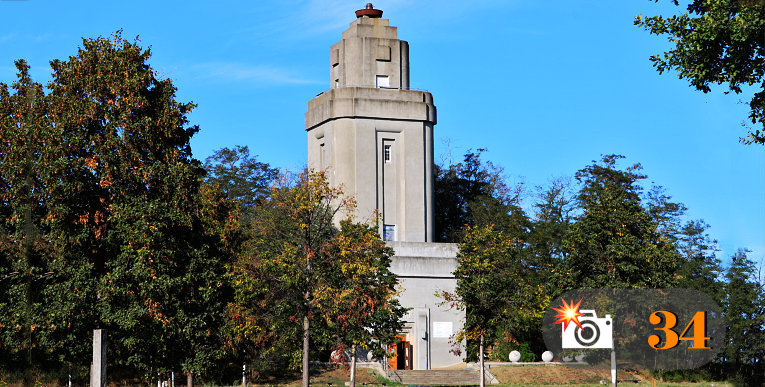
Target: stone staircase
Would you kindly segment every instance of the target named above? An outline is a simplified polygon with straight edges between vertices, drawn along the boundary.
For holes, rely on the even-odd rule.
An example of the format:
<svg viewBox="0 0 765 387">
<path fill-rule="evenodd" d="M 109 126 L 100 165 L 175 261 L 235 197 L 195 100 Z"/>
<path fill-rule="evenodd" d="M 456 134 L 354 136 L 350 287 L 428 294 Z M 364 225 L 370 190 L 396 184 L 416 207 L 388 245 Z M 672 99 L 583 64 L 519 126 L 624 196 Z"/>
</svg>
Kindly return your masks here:
<svg viewBox="0 0 765 387">
<path fill-rule="evenodd" d="M 463 369 L 422 370 L 388 370 L 388 377 L 391 381 L 398 382 L 410 386 L 475 386 L 479 385 L 479 372 L 477 369 L 465 368 Z"/>
</svg>

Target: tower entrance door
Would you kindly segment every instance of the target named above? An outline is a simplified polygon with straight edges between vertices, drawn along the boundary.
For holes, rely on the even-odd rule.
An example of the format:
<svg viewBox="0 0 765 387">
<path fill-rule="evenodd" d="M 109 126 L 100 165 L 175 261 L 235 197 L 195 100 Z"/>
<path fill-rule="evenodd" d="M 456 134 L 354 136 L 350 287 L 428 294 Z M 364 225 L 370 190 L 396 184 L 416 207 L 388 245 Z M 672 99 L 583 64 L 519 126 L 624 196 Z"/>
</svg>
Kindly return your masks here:
<svg viewBox="0 0 765 387">
<path fill-rule="evenodd" d="M 389 369 L 396 370 L 409 370 L 413 369 L 412 358 L 413 360 L 413 347 L 410 342 L 405 340 L 407 338 L 403 335 L 399 335 L 397 336 L 401 341 L 397 343 L 393 343 L 388 346 L 388 350 L 389 358 L 388 356 Z"/>
</svg>

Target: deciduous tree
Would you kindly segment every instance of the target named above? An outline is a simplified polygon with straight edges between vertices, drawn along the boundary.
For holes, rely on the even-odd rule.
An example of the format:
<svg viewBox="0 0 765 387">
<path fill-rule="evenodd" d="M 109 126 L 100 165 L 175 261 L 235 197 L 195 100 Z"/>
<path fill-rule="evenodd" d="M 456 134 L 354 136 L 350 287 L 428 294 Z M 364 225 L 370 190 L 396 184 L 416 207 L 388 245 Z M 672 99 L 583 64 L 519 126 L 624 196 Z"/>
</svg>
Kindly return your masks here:
<svg viewBox="0 0 765 387">
<path fill-rule="evenodd" d="M 458 342 L 466 340 L 469 348 L 477 344 L 479 361 L 482 370 L 485 346 L 502 339 L 512 339 L 516 333 L 524 331 L 522 324 L 529 320 L 542 315 L 545 304 L 542 284 L 535 280 L 534 270 L 524 258 L 524 245 L 506 232 L 489 226 L 467 228 L 463 242 L 459 245 L 458 266 L 454 273 L 457 284 L 454 294 L 443 292 L 442 296 L 451 306 L 464 309 L 466 314 L 464 327 L 457 337 Z M 504 332 L 509 337 L 500 337 Z"/>
<path fill-rule="evenodd" d="M 550 285 L 554 285 L 555 270 L 566 257 L 568 251 L 562 244 L 574 221 L 574 217 L 577 210 L 575 198 L 576 193 L 570 179 L 560 178 L 552 181 L 547 188 L 538 187 L 538 201 L 535 205 L 536 209 L 535 217 L 532 221 L 532 230 L 528 236 L 530 252 L 529 259 L 537 269 L 541 282 Z M 551 293 L 556 291 L 551 287 Z"/>
<path fill-rule="evenodd" d="M 70 304 L 63 302 L 67 297 L 58 286 L 60 279 L 83 271 L 82 267 L 64 273 L 59 267 L 62 262 L 55 257 L 61 245 L 52 237 L 56 232 L 50 207 L 52 189 L 57 183 L 53 165 L 58 156 L 55 151 L 58 140 L 49 116 L 50 102 L 41 85 L 32 81 L 27 63 L 20 59 L 16 64 L 19 79 L 12 85 L 13 95 L 5 84 L 0 84 L 0 341 L 0 368 L 25 370 L 25 382 L 32 383 L 32 370 L 47 369 L 61 356 L 70 358 L 84 349 L 81 344 L 65 340 L 70 346 L 61 346 L 59 333 L 68 329 L 60 323 L 67 307 L 78 307 L 83 316 L 92 316 L 93 310 L 80 301 Z M 93 286 L 82 289 L 85 294 L 93 290 Z"/>
<path fill-rule="evenodd" d="M 749 119 L 753 125 L 749 130 L 746 138 L 742 139 L 745 143 L 765 145 L 765 38 L 765 2 L 758 0 L 692 0 L 687 3 L 687 12 L 669 17 L 658 16 L 646 17 L 638 15 L 634 23 L 653 34 L 665 36 L 674 47 L 661 55 L 652 55 L 651 60 L 659 73 L 674 69 L 680 78 L 688 79 L 690 85 L 705 93 L 709 92 L 713 84 L 726 84 L 729 91 L 738 94 L 750 87 L 755 90 L 749 104 Z M 679 0 L 671 0 L 675 5 L 679 5 Z"/>
<path fill-rule="evenodd" d="M 336 349 L 343 350 L 350 349 L 351 357 L 351 387 L 355 385 L 355 367 L 358 348 L 366 349 L 379 358 L 383 358 L 388 344 L 395 342 L 395 335 L 404 329 L 402 318 L 407 310 L 397 302 L 395 289 L 398 279 L 390 270 L 391 256 L 395 252 L 381 240 L 376 227 L 365 224 L 357 224 L 346 220 L 341 222 L 340 231 L 333 240 L 330 255 L 337 260 L 338 268 L 326 287 L 316 294 L 316 308 L 321 314 L 326 325 L 337 338 L 339 344 Z"/>
<path fill-rule="evenodd" d="M 678 287 L 693 289 L 704 292 L 713 299 L 721 303 L 724 297 L 723 287 L 721 283 L 723 271 L 721 267 L 721 262 L 717 255 L 717 241 L 711 239 L 707 233 L 709 226 L 703 220 L 687 221 L 681 228 L 676 244 L 678 251 L 682 259 L 680 268 L 678 272 L 679 276 Z"/>
<path fill-rule="evenodd" d="M 338 344 L 351 345 L 370 345 L 373 341 L 381 342 L 395 335 L 400 327 L 401 307 L 392 299 L 395 276 L 388 270 L 390 251 L 379 238 L 374 227 L 352 223 L 349 217 L 355 206 L 353 200 L 344 196 L 341 190 L 330 186 L 323 173 L 306 170 L 300 174 L 294 182 L 287 180 L 275 186 L 253 223 L 253 233 L 250 246 L 233 267 L 232 276 L 236 291 L 235 300 L 230 307 L 235 345 L 247 351 L 259 362 L 277 359 L 286 369 L 302 368 L 304 386 L 309 384 L 309 360 L 311 344 L 317 349 L 327 349 Z M 338 217 L 346 217 L 339 231 L 334 221 Z"/>
<path fill-rule="evenodd" d="M 31 122 L 18 92 L 12 97 L 3 88 L 1 109 L 18 112 L 2 119 L 0 126 L 0 154 L 3 158 L 0 180 L 9 188 L 1 210 L 11 216 L 3 220 L 4 230 L 16 235 L 3 241 L 6 248 L 39 252 L 35 270 L 26 265 L 19 273 L 30 273 L 40 294 L 35 303 L 45 301 L 45 307 L 33 313 L 41 322 L 2 325 L 3 336 L 27 329 L 41 340 L 31 343 L 57 363 L 69 364 L 77 371 L 87 372 L 89 362 L 87 353 L 93 327 L 109 329 L 111 367 L 151 373 L 174 370 L 204 373 L 222 354 L 218 333 L 229 288 L 223 280 L 227 260 L 231 257 L 225 238 L 233 235 L 234 213 L 220 192 L 201 187 L 203 173 L 199 161 L 192 158 L 189 140 L 199 128 L 189 125 L 186 116 L 195 105 L 175 102 L 175 88 L 169 79 L 160 79 L 147 63 L 151 52 L 123 39 L 118 32 L 111 38 L 84 39 L 76 55 L 51 62 L 53 76 L 45 96 L 40 86 L 22 86 L 16 90 L 34 89 L 35 96 Z M 24 64 L 19 65 L 23 85 L 30 85 Z M 22 255 L 8 256 L 19 269 Z"/>
</svg>

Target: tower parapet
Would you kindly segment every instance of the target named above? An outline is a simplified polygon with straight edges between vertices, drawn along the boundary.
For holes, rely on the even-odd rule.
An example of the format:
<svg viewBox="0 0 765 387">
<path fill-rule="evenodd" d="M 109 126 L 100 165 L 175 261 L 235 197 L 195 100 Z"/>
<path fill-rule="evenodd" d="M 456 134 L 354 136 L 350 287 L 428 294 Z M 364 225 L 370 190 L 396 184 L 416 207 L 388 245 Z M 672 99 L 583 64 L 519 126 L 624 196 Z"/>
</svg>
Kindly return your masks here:
<svg viewBox="0 0 765 387">
<path fill-rule="evenodd" d="M 342 40 L 330 47 L 331 84 L 332 88 L 351 86 L 381 87 L 403 89 L 409 89 L 409 47 L 407 41 L 397 40 L 397 28 L 389 25 L 389 20 L 380 18 L 382 11 L 373 9 L 369 3 L 368 8 L 357 11 L 357 16 L 364 11 L 380 11 L 370 16 L 370 12 L 359 16 L 342 35 Z"/>
</svg>

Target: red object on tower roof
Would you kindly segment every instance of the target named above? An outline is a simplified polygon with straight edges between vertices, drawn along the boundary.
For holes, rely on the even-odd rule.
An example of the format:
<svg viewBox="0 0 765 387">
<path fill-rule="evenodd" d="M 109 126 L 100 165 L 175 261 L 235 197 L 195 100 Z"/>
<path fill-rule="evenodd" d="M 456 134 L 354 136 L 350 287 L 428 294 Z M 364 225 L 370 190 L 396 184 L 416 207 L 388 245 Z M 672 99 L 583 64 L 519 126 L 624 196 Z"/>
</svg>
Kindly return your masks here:
<svg viewBox="0 0 765 387">
<path fill-rule="evenodd" d="M 374 9 L 372 3 L 367 3 L 365 9 L 361 9 L 356 11 L 355 13 L 358 19 L 359 18 L 364 16 L 368 17 L 373 18 L 381 18 L 383 14 L 383 11 L 378 9 Z"/>
</svg>

